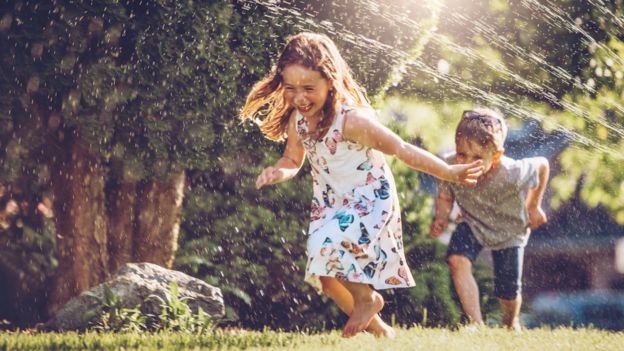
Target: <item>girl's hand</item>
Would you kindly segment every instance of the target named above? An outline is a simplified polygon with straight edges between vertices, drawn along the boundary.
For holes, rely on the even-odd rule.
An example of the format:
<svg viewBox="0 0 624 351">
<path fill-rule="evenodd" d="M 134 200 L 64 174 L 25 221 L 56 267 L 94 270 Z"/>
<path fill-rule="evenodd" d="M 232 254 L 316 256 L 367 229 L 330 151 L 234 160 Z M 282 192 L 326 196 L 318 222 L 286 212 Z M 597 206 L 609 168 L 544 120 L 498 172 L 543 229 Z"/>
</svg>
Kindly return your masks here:
<svg viewBox="0 0 624 351">
<path fill-rule="evenodd" d="M 430 227 L 430 238 L 435 239 L 440 236 L 447 227 L 448 225 L 448 219 L 443 219 L 436 217 L 433 221 Z"/>
<path fill-rule="evenodd" d="M 544 212 L 540 205 L 539 207 L 533 208 L 528 208 L 529 222 L 529 226 L 531 229 L 535 229 L 543 224 L 547 223 L 547 217 Z"/>
<path fill-rule="evenodd" d="M 283 173 L 280 169 L 270 166 L 264 169 L 258 177 L 256 181 L 256 189 L 259 189 L 265 185 L 273 184 L 277 182 L 283 178 Z"/>
<path fill-rule="evenodd" d="M 460 183 L 464 185 L 473 186 L 477 184 L 478 179 L 483 173 L 483 162 L 479 160 L 469 164 L 460 164 L 450 165 L 450 171 L 451 175 L 449 180 L 453 182 Z"/>
</svg>

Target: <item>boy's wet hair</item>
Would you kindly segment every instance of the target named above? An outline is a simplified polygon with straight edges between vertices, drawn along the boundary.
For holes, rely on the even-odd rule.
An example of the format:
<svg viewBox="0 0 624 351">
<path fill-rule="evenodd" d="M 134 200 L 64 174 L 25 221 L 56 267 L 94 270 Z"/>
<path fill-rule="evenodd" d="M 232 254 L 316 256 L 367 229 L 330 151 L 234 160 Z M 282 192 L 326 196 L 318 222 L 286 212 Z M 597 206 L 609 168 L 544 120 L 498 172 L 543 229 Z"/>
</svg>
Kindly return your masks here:
<svg viewBox="0 0 624 351">
<path fill-rule="evenodd" d="M 455 137 L 456 143 L 461 140 L 466 140 L 475 141 L 484 146 L 489 145 L 493 146 L 496 150 L 502 150 L 507 134 L 507 126 L 502 114 L 495 110 L 487 108 L 475 108 L 477 109 L 464 111 L 457 127 Z"/>
</svg>

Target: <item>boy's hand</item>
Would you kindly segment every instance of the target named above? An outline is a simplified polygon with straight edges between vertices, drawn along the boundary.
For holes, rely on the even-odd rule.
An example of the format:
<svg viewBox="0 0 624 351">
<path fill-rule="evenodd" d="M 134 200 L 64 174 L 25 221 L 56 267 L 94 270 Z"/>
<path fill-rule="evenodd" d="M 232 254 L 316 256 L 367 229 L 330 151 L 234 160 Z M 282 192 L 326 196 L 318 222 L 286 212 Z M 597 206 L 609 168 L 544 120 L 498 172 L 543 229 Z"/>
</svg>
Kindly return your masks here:
<svg viewBox="0 0 624 351">
<path fill-rule="evenodd" d="M 469 164 L 460 164 L 450 165 L 451 173 L 451 181 L 465 185 L 472 186 L 476 185 L 478 179 L 483 173 L 483 162 L 479 160 Z"/>
<path fill-rule="evenodd" d="M 529 226 L 532 230 L 533 229 L 537 228 L 543 224 L 547 223 L 547 217 L 540 205 L 539 207 L 533 208 L 528 208 L 529 222 Z"/>
<path fill-rule="evenodd" d="M 256 181 L 256 189 L 259 189 L 265 185 L 273 184 L 277 182 L 283 178 L 283 173 L 280 169 L 270 166 L 264 169 L 258 177 Z"/>
<path fill-rule="evenodd" d="M 435 239 L 441 235 L 443 231 L 447 228 L 448 224 L 448 219 L 444 219 L 436 217 L 433 221 L 430 228 L 430 238 Z"/>
</svg>

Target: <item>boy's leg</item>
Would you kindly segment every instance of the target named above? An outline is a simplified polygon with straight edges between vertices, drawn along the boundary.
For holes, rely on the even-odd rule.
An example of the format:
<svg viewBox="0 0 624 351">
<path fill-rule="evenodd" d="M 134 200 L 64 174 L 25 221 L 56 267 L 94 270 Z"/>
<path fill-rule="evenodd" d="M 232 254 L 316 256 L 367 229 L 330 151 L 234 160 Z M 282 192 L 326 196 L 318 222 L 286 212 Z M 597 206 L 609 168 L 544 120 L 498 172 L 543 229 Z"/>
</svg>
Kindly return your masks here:
<svg viewBox="0 0 624 351">
<path fill-rule="evenodd" d="M 351 294 L 354 300 L 354 304 L 352 312 L 343 330 L 343 337 L 350 337 L 355 335 L 366 328 L 377 314 L 381 311 L 384 305 L 384 298 L 367 284 L 348 282 L 349 281 L 339 281 Z"/>
<path fill-rule="evenodd" d="M 501 298 L 498 299 L 503 313 L 503 323 L 507 328 L 518 331 L 521 331 L 521 327 L 519 319 L 519 315 L 521 307 L 522 301 L 521 295 L 519 295 L 513 300 L 508 300 Z"/>
<path fill-rule="evenodd" d="M 482 314 L 480 309 L 479 292 L 478 286 L 472 272 L 472 262 L 475 260 L 482 248 L 481 244 L 475 238 L 469 226 L 465 223 L 460 223 L 457 226 L 451 238 L 447 252 L 447 262 L 451 272 L 452 280 L 461 302 L 464 312 L 469 318 L 471 323 L 479 324 L 483 324 Z"/>
<path fill-rule="evenodd" d="M 472 273 L 472 264 L 470 260 L 464 256 L 458 255 L 450 255 L 447 260 L 450 269 L 453 282 L 461 303 L 464 312 L 468 317 L 472 323 L 479 324 L 483 324 L 482 314 L 481 314 L 479 298 L 479 289 Z"/>
<path fill-rule="evenodd" d="M 323 288 L 323 292 L 335 302 L 338 306 L 346 315 L 350 316 L 352 313 L 354 305 L 354 299 L 348 289 L 335 278 L 331 277 L 321 276 L 320 278 Z M 395 337 L 395 332 L 392 327 L 385 323 L 377 313 L 371 321 L 366 330 L 377 336 L 391 337 Z"/>
<path fill-rule="evenodd" d="M 507 328 L 519 331 L 521 328 L 519 320 L 519 315 L 522 302 L 521 289 L 522 285 L 521 283 L 524 247 L 513 247 L 505 249 L 492 251 L 494 267 L 495 283 L 495 295 L 498 299 L 500 303 L 503 316 L 503 323 Z"/>
</svg>

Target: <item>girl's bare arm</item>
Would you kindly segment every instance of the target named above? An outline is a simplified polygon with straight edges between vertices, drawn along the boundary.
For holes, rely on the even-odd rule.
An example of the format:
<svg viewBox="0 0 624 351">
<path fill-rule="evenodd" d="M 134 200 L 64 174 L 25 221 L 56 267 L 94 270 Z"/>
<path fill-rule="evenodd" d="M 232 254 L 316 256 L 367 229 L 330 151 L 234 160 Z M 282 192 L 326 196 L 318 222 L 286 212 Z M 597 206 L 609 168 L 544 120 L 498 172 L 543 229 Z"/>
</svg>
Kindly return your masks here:
<svg viewBox="0 0 624 351">
<path fill-rule="evenodd" d="M 296 131 L 296 120 L 295 115 L 293 112 L 289 118 L 288 129 L 288 137 L 286 142 L 286 146 L 281 158 L 276 162 L 274 166 L 270 166 L 265 168 L 258 177 L 256 181 L 256 188 L 259 189 L 265 185 L 273 184 L 287 180 L 295 176 L 303 164 L 305 156 L 305 150 L 301 141 Z"/>
<path fill-rule="evenodd" d="M 406 142 L 389 129 L 377 121 L 373 111 L 369 109 L 356 109 L 348 112 L 345 117 L 344 136 L 347 139 L 378 150 L 389 155 L 395 156 L 409 166 L 417 170 L 425 172 L 443 180 L 470 185 L 476 184 L 477 179 L 482 173 L 481 160 L 467 165 L 449 165 L 441 159 L 429 152 Z"/>
</svg>

